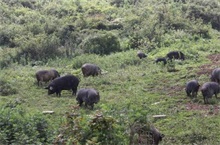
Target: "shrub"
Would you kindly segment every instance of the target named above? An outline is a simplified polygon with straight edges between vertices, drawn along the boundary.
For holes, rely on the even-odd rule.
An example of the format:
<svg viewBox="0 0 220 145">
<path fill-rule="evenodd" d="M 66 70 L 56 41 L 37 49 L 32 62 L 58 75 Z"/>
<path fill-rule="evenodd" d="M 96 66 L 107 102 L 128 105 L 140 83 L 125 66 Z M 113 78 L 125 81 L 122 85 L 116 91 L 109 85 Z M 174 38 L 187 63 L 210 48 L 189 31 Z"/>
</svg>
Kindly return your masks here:
<svg viewBox="0 0 220 145">
<path fill-rule="evenodd" d="M 14 40 L 17 34 L 18 35 L 21 31 L 21 27 L 17 25 L 12 25 L 14 24 L 10 25 L 6 27 L 0 27 L 0 46 L 3 45 L 11 47 L 15 47 L 16 45 Z"/>
<path fill-rule="evenodd" d="M 101 144 L 105 145 L 118 144 L 121 140 L 119 133 L 118 126 L 115 119 L 113 117 L 104 115 L 101 113 L 96 113 L 92 115 L 89 117 L 79 112 L 80 111 L 78 107 L 72 107 L 74 108 L 73 112 L 68 112 L 66 115 L 66 124 L 63 125 L 65 126 L 60 128 L 62 128 L 60 133 L 57 137 L 55 141 L 55 144 L 89 144 L 87 145 Z"/>
<path fill-rule="evenodd" d="M 75 29 L 73 25 L 65 25 L 67 26 L 62 26 L 64 27 L 60 30 L 59 35 L 61 42 L 62 45 L 64 45 L 66 40 L 68 40 L 70 38 L 72 30 L 73 32 L 74 30 Z"/>
<path fill-rule="evenodd" d="M 75 15 L 75 11 L 73 6 L 71 5 L 74 5 L 70 2 L 64 1 L 66 2 L 62 1 L 56 2 L 56 1 L 54 2 L 50 2 L 50 4 L 44 7 L 44 13 L 48 14 L 46 15 L 51 15 L 55 16 L 60 19 L 61 19 L 67 16 L 74 15 Z"/>
<path fill-rule="evenodd" d="M 116 121 L 113 117 L 109 116 L 105 116 L 102 114 L 95 114 L 90 120 L 89 124 L 88 125 L 90 129 L 88 130 L 90 131 L 88 134 L 87 144 L 107 144 L 105 145 L 117 144 L 120 140 L 117 133 L 119 131 L 115 130 L 117 129 Z"/>
<path fill-rule="evenodd" d="M 4 80 L 0 80 L 0 95 L 5 96 L 12 95 L 17 93 L 17 90 L 13 87 L 12 86 L 12 85 Z"/>
<path fill-rule="evenodd" d="M 124 0 L 113 0 L 109 3 L 112 5 L 115 5 L 117 7 L 123 6 L 124 4 Z"/>
<path fill-rule="evenodd" d="M 87 55 L 89 54 L 86 54 L 78 56 L 74 59 L 73 63 L 73 67 L 74 69 L 78 69 L 81 68 L 82 65 L 89 62 L 90 63 L 92 63 L 97 64 L 97 63 L 100 58 L 100 56 L 93 54 L 91 54 Z"/>
<path fill-rule="evenodd" d="M 28 64 L 28 61 L 36 61 L 40 60 L 42 61 L 46 61 L 51 58 L 54 58 L 61 55 L 61 53 L 58 49 L 59 45 L 59 40 L 55 35 L 51 35 L 47 36 L 43 34 L 44 35 L 37 35 L 36 37 L 28 38 L 30 39 L 22 38 L 16 41 L 18 42 L 22 49 L 19 51 L 15 57 L 16 61 L 17 60 L 20 64 L 23 57 L 26 61 L 25 64 Z"/>
<path fill-rule="evenodd" d="M 188 8 L 184 8 L 189 10 L 188 11 L 187 13 L 189 18 L 193 18 L 193 17 L 197 19 L 202 19 L 204 23 L 209 23 L 211 22 L 212 27 L 215 29 L 220 30 L 220 20 L 219 22 L 220 16 L 220 8 L 219 1 L 215 0 L 209 0 L 205 1 L 201 0 L 191 0 L 190 5 L 187 5 Z"/>
<path fill-rule="evenodd" d="M 167 66 L 167 71 L 169 72 L 173 72 L 177 71 L 175 65 L 176 67 L 176 64 L 174 60 L 168 60 L 167 63 L 168 61 Z"/>
<path fill-rule="evenodd" d="M 142 123 L 138 121 L 134 122 L 134 123 L 130 125 L 130 145 L 141 144 L 153 144 L 153 136 L 151 134 L 150 130 L 150 126 L 149 122 Z"/>
<path fill-rule="evenodd" d="M 82 42 L 81 47 L 84 51 L 86 53 L 93 53 L 102 55 L 106 54 L 107 55 L 113 52 L 121 51 L 120 50 L 120 44 L 118 39 L 117 36 L 116 36 L 109 32 L 105 32 L 107 33 L 96 33 L 95 35 L 91 35 L 86 38 L 88 39 L 84 39 L 86 40 Z"/>
<path fill-rule="evenodd" d="M 0 117 L 0 142 L 3 144 L 36 144 L 49 143 L 49 136 L 52 134 L 49 134 L 48 123 L 46 119 L 40 114 L 35 114 L 31 115 L 26 113 L 26 112 L 22 107 L 17 104 L 9 102 L 5 106 L 1 107 L 0 112 L 1 116 Z"/>
<path fill-rule="evenodd" d="M 136 56 L 136 50 L 131 50 L 126 52 L 123 52 L 115 53 L 111 55 L 105 56 L 101 56 L 94 54 L 85 54 L 75 57 L 72 62 L 72 65 L 74 69 L 79 69 L 85 63 L 93 63 L 98 65 L 101 69 L 105 69 L 107 71 L 114 71 L 118 69 L 120 68 L 124 68 L 131 65 L 140 65 L 142 61 Z M 114 70 L 113 69 L 114 67 Z"/>
</svg>

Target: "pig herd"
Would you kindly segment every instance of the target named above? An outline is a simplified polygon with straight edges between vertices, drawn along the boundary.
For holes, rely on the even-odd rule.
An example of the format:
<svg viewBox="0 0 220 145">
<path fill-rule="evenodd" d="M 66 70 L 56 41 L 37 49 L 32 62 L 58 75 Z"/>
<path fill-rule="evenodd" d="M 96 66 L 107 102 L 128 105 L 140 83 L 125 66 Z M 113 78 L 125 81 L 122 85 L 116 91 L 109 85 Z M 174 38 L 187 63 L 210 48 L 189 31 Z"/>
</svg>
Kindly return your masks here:
<svg viewBox="0 0 220 145">
<path fill-rule="evenodd" d="M 76 76 L 72 75 L 67 75 L 60 77 L 60 74 L 54 69 L 50 69 L 52 70 L 41 70 L 37 72 L 36 73 L 36 77 L 38 86 L 42 85 L 42 82 L 50 82 L 48 86 L 44 88 L 48 90 L 48 95 L 56 93 L 57 96 L 61 96 L 61 91 L 64 90 L 72 90 L 72 95 L 76 95 L 76 99 L 81 107 L 84 101 L 86 107 L 89 106 L 93 109 L 95 103 L 98 103 L 100 99 L 100 96 L 98 91 L 92 88 L 84 88 L 80 89 L 77 93 L 77 89 L 80 81 Z M 210 82 L 207 82 L 202 85 L 200 90 L 203 96 L 204 101 L 205 105 L 209 103 L 209 98 L 213 98 L 212 97 L 214 94 L 217 99 L 217 94 L 220 93 L 220 68 L 217 68 L 212 71 L 210 78 Z M 87 63 L 82 65 L 81 70 L 84 77 L 95 76 L 99 75 L 101 74 L 101 70 L 97 65 L 89 63 Z M 167 63 L 167 61 L 172 61 L 172 59 L 176 59 L 185 60 L 185 55 L 180 51 L 171 51 L 164 57 L 160 57 L 155 60 L 155 64 L 156 63 L 162 62 L 165 66 Z M 192 98 L 193 97 L 197 97 L 197 96 L 200 86 L 199 82 L 196 80 L 192 80 L 188 82 L 187 82 L 185 87 L 186 95 Z M 141 59 L 142 59 L 148 56 L 147 55 L 140 51 L 138 51 L 137 56 Z"/>
<path fill-rule="evenodd" d="M 80 81 L 76 76 L 72 75 L 68 75 L 62 76 L 60 78 L 60 74 L 54 69 L 50 69 L 52 70 L 41 70 L 37 72 L 36 73 L 36 77 L 38 86 L 42 85 L 42 82 L 50 82 L 48 86 L 44 88 L 48 90 L 48 95 L 56 93 L 57 96 L 61 96 L 61 91 L 64 90 L 72 90 L 72 95 L 76 95 L 76 99 L 80 107 L 84 102 L 86 107 L 90 106 L 92 110 L 94 106 L 94 105 L 100 101 L 100 95 L 98 91 L 93 88 L 81 88 L 81 89 L 77 91 L 78 86 Z M 217 99 L 217 94 L 220 93 L 220 68 L 215 68 L 212 72 L 210 76 L 210 82 L 207 82 L 202 85 L 200 90 L 203 96 L 204 101 L 205 105 L 209 103 L 209 99 L 210 97 L 211 99 L 214 94 Z M 155 60 L 155 63 L 163 63 L 163 65 L 167 65 L 167 61 L 171 61 L 174 59 L 185 60 L 185 55 L 180 51 L 171 51 L 164 57 L 160 57 Z M 101 70 L 97 65 L 89 63 L 87 63 L 82 65 L 81 70 L 84 77 L 95 76 L 96 76 L 101 74 Z M 196 80 L 192 80 L 188 82 L 187 81 L 185 88 L 186 95 L 192 98 L 197 96 L 200 86 L 199 82 Z M 141 59 L 142 59 L 147 57 L 147 55 L 140 51 L 138 51 L 137 56 Z M 162 139 L 162 136 L 158 136 L 155 140 L 157 145 Z"/>
<path fill-rule="evenodd" d="M 42 85 L 43 82 L 50 82 L 48 86 L 44 88 L 48 90 L 48 95 L 56 93 L 57 96 L 61 96 L 62 89 L 63 90 L 72 90 L 72 95 L 76 95 L 76 99 L 78 102 L 81 107 L 84 101 L 86 107 L 90 105 L 92 110 L 93 108 L 95 103 L 98 103 L 100 99 L 100 96 L 98 91 L 92 88 L 83 88 L 78 91 L 77 90 L 80 80 L 76 76 L 72 75 L 68 75 L 62 76 L 60 78 L 60 74 L 54 69 L 50 69 L 52 70 L 41 70 L 36 72 L 36 77 L 38 86 Z M 96 76 L 101 74 L 101 70 L 98 66 L 94 64 L 86 63 L 81 68 L 82 72 L 84 77 L 92 76 Z"/>
<path fill-rule="evenodd" d="M 183 52 L 179 51 L 172 51 L 168 53 L 167 54 L 165 57 L 160 57 L 155 60 L 155 63 L 163 63 L 163 65 L 166 65 L 167 63 L 167 61 L 172 61 L 174 59 L 185 60 L 185 54 L 184 56 Z M 146 57 L 147 57 L 147 55 L 141 51 L 139 51 L 138 50 L 137 55 L 140 59 L 142 59 Z"/>
<path fill-rule="evenodd" d="M 214 94 L 217 99 L 217 94 L 220 93 L 220 68 L 217 68 L 213 70 L 210 76 L 210 82 L 207 82 L 202 85 L 200 89 L 204 100 L 205 105 L 206 104 L 210 103 L 209 100 Z M 167 54 L 165 57 L 160 57 L 155 60 L 155 63 L 163 63 L 163 65 L 167 65 L 167 61 L 171 61 L 174 59 L 185 60 L 185 55 L 180 51 L 172 51 L 168 53 Z M 197 97 L 198 92 L 200 87 L 198 80 L 192 80 L 188 82 L 187 82 L 185 87 L 186 95 L 192 98 L 193 97 Z M 138 51 L 137 56 L 141 59 L 146 57 L 147 55 L 140 51 Z"/>
<path fill-rule="evenodd" d="M 220 80 L 220 68 L 215 68 L 212 72 L 210 76 L 210 82 L 206 82 L 202 85 L 200 91 L 201 89 L 202 96 L 203 94 L 204 103 L 207 104 L 209 103 L 209 99 L 212 98 L 212 97 L 214 94 L 217 99 L 217 94 L 220 93 L 220 84 L 219 86 Z M 192 97 L 197 97 L 197 94 L 199 90 L 200 85 L 197 80 L 192 80 L 188 82 L 187 82 L 185 90 L 187 95 L 187 96 Z"/>
</svg>

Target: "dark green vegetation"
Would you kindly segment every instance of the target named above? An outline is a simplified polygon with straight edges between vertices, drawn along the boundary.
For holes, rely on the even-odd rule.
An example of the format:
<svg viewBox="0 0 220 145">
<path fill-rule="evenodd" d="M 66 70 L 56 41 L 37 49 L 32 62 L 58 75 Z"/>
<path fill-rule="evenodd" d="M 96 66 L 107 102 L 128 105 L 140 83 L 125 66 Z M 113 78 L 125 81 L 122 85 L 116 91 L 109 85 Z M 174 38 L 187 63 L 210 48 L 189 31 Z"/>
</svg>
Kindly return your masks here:
<svg viewBox="0 0 220 145">
<path fill-rule="evenodd" d="M 137 121 L 143 123 L 153 123 L 165 136 L 161 144 L 220 144 L 220 134 L 219 99 L 212 98 L 209 105 L 205 105 L 200 91 L 197 98 L 187 98 L 184 89 L 186 82 L 192 79 L 198 79 L 200 84 L 209 81 L 209 74 L 212 69 L 219 67 L 220 61 L 218 55 L 214 55 L 212 62 L 207 56 L 220 53 L 220 0 L 214 0 L 120 0 L 50 0 L 46 1 L 34 0 L 0 0 L 0 127 L 0 143 L 5 144 L 51 144 L 55 142 L 60 142 L 63 138 L 67 144 L 104 144 L 114 145 L 129 144 L 130 126 Z M 48 96 L 46 90 L 38 86 L 34 75 L 37 70 L 55 68 L 61 75 L 74 74 L 80 78 L 79 88 L 90 87 L 97 89 L 100 93 L 100 102 L 94 106 L 94 110 L 77 107 L 77 103 L 70 91 L 63 91 L 61 98 L 54 95 Z M 174 61 L 166 66 L 153 64 L 155 58 L 165 56 L 170 50 L 181 50 L 186 56 L 186 61 Z M 104 71 L 102 76 L 83 78 L 80 68 L 86 62 L 97 64 Z M 138 49 L 146 53 L 149 56 L 141 61 L 136 55 Z M 155 120 L 152 115 L 159 115 L 164 113 L 167 117 Z M 53 110 L 55 114 L 41 114 L 46 110 Z"/>
</svg>

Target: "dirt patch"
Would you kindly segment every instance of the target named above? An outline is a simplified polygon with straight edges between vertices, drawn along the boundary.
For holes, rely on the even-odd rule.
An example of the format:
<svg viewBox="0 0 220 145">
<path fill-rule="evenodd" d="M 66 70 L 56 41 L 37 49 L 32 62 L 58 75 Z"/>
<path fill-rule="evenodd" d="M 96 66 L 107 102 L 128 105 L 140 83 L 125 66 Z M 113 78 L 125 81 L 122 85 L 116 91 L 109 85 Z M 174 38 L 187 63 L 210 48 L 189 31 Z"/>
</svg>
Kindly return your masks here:
<svg viewBox="0 0 220 145">
<path fill-rule="evenodd" d="M 208 58 L 209 60 L 210 58 L 211 62 L 210 64 L 205 64 L 199 67 L 199 71 L 197 73 L 198 76 L 205 74 L 206 75 L 210 75 L 213 69 L 220 64 L 220 54 L 211 54 L 213 55 L 209 55 Z"/>
<path fill-rule="evenodd" d="M 217 62 L 217 64 L 220 60 L 220 54 L 211 54 L 213 55 L 209 55 L 208 57 L 213 63 Z"/>
<path fill-rule="evenodd" d="M 183 91 L 185 86 L 177 85 L 175 86 L 171 86 L 169 89 L 168 87 L 167 93 L 168 91 L 167 95 L 173 96 L 178 94 Z"/>
<path fill-rule="evenodd" d="M 209 105 L 192 103 L 188 103 L 187 105 L 186 103 L 186 109 L 189 110 L 195 110 L 202 111 L 207 115 L 217 115 L 219 113 L 220 109 L 220 107 L 215 105 Z M 213 55 L 209 55 L 208 58 L 211 62 L 212 63 L 206 64 L 205 64 L 199 67 L 199 71 L 197 73 L 198 76 L 202 75 L 205 74 L 203 75 L 207 75 L 209 76 L 214 68 L 220 64 L 220 54 L 211 54 Z"/>
<path fill-rule="evenodd" d="M 202 75 L 206 75 L 209 76 L 214 68 L 216 68 L 216 66 L 220 65 L 220 54 L 211 54 L 213 55 L 209 55 L 208 58 L 209 60 L 210 58 L 211 63 L 202 65 L 201 67 L 200 65 L 198 72 L 197 70 L 197 74 L 198 76 Z M 168 91 L 167 91 L 169 96 L 170 94 L 171 96 L 176 95 L 183 90 L 184 90 L 184 87 L 186 86 L 181 86 L 178 85 L 170 87 Z"/>
<path fill-rule="evenodd" d="M 187 104 L 186 105 L 186 109 L 189 110 L 201 111 L 208 115 L 217 115 L 219 113 L 220 109 L 220 107 L 216 105 L 205 105 L 193 103 L 189 103 Z"/>
<path fill-rule="evenodd" d="M 219 114 L 220 108 L 219 106 L 215 105 L 199 104 L 190 102 L 185 105 L 187 110 L 197 110 L 202 112 L 203 114 L 208 115 L 214 115 Z M 209 55 L 208 58 L 211 62 L 209 64 L 205 64 L 199 67 L 199 71 L 198 69 L 197 74 L 198 76 L 202 75 L 206 75 L 209 76 L 214 68 L 215 68 L 220 65 L 220 54 L 211 54 L 213 55 Z M 172 96 L 177 95 L 184 90 L 185 86 L 177 85 L 169 88 L 166 92 L 168 92 L 167 95 Z"/>
<path fill-rule="evenodd" d="M 205 75 L 210 75 L 213 69 L 213 65 L 209 64 L 205 64 L 207 65 L 203 65 L 199 67 L 199 71 L 197 73 L 198 76 Z"/>
<path fill-rule="evenodd" d="M 197 70 L 197 74 L 198 76 L 202 75 L 206 75 L 209 76 L 214 68 L 216 68 L 216 66 L 220 65 L 220 54 L 211 54 L 213 55 L 209 55 L 208 58 L 211 62 L 212 63 L 202 65 L 201 67 L 200 65 L 198 72 Z M 172 96 L 176 95 L 183 90 L 184 90 L 184 87 L 186 86 L 182 86 L 176 85 L 177 86 L 173 86 L 168 89 L 170 90 L 167 90 L 168 94 L 168 95 Z M 190 68 L 189 68 L 187 69 L 192 69 Z"/>
</svg>

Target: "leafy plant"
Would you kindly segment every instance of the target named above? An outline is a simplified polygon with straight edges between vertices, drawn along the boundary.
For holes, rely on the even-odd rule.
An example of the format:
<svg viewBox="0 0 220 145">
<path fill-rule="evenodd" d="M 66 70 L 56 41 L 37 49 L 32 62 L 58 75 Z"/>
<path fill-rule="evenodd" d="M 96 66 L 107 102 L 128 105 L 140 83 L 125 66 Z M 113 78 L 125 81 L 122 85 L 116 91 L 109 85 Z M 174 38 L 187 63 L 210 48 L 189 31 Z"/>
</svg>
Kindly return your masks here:
<svg viewBox="0 0 220 145">
<path fill-rule="evenodd" d="M 19 44 L 20 45 L 22 46 L 22 48 L 17 54 L 15 57 L 15 58 L 19 63 L 23 57 L 25 60 L 24 64 L 28 64 L 28 61 L 33 60 L 31 61 L 36 61 L 40 60 L 42 61 L 46 61 L 50 58 L 54 58 L 59 55 L 62 55 L 60 51 L 58 49 L 59 42 L 58 38 L 54 35 L 50 35 L 49 37 L 45 35 L 37 35 L 36 37 L 32 37 L 30 40 L 25 38 L 21 38 L 20 40 L 17 40 Z M 21 45 L 19 41 L 23 41 L 23 45 Z"/>
<path fill-rule="evenodd" d="M 102 144 L 106 144 L 108 145 L 113 144 L 117 144 L 120 140 L 119 134 L 118 133 L 116 121 L 113 117 L 109 116 L 105 116 L 101 113 L 95 113 L 95 114 L 90 116 L 90 117 L 83 115 L 79 108 L 79 107 L 74 106 L 72 112 L 68 112 L 66 115 L 66 123 L 61 131 L 60 135 L 55 139 L 55 144 L 65 143 L 76 144 L 97 144 L 95 145 Z"/>
<path fill-rule="evenodd" d="M 111 33 L 105 32 L 107 33 L 98 33 L 95 35 L 90 35 L 87 39 L 83 41 L 81 47 L 84 51 L 86 53 L 93 53 L 103 55 L 107 55 L 111 53 L 120 51 L 120 44 L 118 39 L 117 36 L 116 36 Z"/>
<path fill-rule="evenodd" d="M 16 87 L 14 87 L 9 83 L 4 80 L 0 80 L 0 95 L 5 96 L 12 95 L 17 93 L 17 90 L 14 88 Z"/>
<path fill-rule="evenodd" d="M 48 123 L 46 119 L 40 114 L 28 114 L 19 104 L 15 104 L 13 105 L 9 101 L 10 105 L 6 104 L 6 105 L 1 107 L 0 112 L 1 113 L 0 120 L 0 142 L 4 144 L 28 144 L 45 143 L 50 142 L 51 137 L 50 139 L 51 133 L 48 129 Z"/>
</svg>

